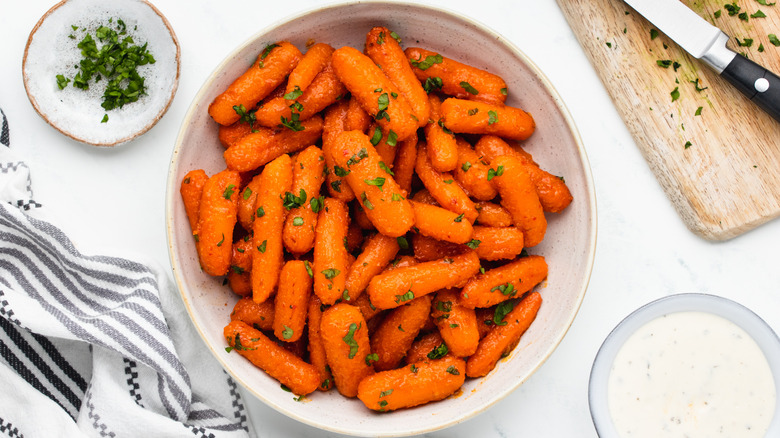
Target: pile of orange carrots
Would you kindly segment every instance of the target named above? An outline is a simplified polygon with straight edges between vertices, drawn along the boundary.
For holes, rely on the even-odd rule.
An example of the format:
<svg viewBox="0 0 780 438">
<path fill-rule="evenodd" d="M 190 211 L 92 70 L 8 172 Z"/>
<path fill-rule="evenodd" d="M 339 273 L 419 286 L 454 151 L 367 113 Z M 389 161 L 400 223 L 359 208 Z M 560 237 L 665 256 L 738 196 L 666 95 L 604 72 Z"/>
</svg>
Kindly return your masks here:
<svg viewBox="0 0 780 438">
<path fill-rule="evenodd" d="M 210 176 L 201 169 L 191 170 L 181 181 L 181 192 L 203 271 L 215 277 L 226 276 L 228 285 L 240 297 L 224 330 L 228 351 L 235 350 L 299 396 L 334 387 L 346 397 L 358 397 L 370 410 L 389 411 L 443 399 L 458 391 L 466 379 L 487 375 L 515 346 L 536 316 L 543 300 L 535 287 L 547 278 L 548 268 L 544 257 L 526 252 L 543 240 L 547 226 L 545 214 L 562 212 L 573 200 L 564 180 L 543 170 L 520 145 L 536 129 L 533 117 L 521 109 L 506 105 L 508 87 L 501 77 L 421 48 L 402 48 L 400 38 L 385 27 L 375 27 L 368 32 L 364 51 L 320 43 L 309 46 L 305 53 L 284 40 L 268 46 L 259 54 L 256 63 L 213 100 L 208 111 L 218 127 L 227 168 Z"/>
</svg>

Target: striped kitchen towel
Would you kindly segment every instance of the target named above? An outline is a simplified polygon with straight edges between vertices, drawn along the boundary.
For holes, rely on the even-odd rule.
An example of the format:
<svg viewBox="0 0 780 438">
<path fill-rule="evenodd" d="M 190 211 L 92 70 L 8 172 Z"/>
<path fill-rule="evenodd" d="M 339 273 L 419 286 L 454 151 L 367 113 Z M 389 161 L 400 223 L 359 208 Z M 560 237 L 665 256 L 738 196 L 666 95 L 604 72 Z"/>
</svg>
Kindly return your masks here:
<svg viewBox="0 0 780 438">
<path fill-rule="evenodd" d="M 193 437 L 235 438 L 250 436 L 251 430 L 244 405 L 236 384 L 205 350 L 168 277 L 151 263 L 111 256 L 82 254 L 62 231 L 45 218 L 46 208 L 34 200 L 28 166 L 13 155 L 5 113 L 2 120 L 0 135 L 0 434 L 12 437 Z"/>
</svg>

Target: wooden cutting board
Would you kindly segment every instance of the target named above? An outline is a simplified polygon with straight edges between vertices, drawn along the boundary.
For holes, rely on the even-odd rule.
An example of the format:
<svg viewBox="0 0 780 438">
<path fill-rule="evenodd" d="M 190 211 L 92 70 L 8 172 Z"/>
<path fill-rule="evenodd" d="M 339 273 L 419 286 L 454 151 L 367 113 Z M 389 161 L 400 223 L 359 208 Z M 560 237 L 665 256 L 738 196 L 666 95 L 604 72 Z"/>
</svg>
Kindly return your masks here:
<svg viewBox="0 0 780 438">
<path fill-rule="evenodd" d="M 654 27 L 620 0 L 557 0 L 567 20 L 607 89 L 616 107 L 661 185 L 688 227 L 703 238 L 713 240 L 726 240 L 741 234 L 780 215 L 780 125 L 702 63 L 687 54 L 662 33 L 656 34 Z M 724 7 L 726 0 L 683 0 L 698 14 L 726 32 L 732 38 L 728 46 L 780 74 L 780 49 L 770 42 L 769 34 L 780 34 L 780 4 L 768 6 L 759 4 L 757 0 L 738 0 L 739 12 L 732 16 Z M 671 61 L 667 68 L 658 65 L 658 61 Z M 765 18 L 749 17 L 761 10 Z M 738 16 L 747 12 L 747 22 Z M 746 39 L 753 39 L 752 45 L 745 46 Z"/>
</svg>

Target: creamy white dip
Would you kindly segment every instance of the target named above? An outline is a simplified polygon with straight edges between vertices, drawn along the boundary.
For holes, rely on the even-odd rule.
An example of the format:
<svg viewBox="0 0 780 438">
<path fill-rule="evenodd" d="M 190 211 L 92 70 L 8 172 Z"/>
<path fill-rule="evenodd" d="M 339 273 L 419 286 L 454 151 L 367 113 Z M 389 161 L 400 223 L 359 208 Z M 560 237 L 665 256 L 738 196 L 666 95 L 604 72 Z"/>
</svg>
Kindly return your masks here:
<svg viewBox="0 0 780 438">
<path fill-rule="evenodd" d="M 753 338 L 737 325 L 720 316 L 703 312 L 688 311 L 673 313 L 651 320 L 629 337 L 618 352 L 612 365 L 608 383 L 608 405 L 615 427 L 621 437 L 764 437 L 774 414 L 776 399 L 774 380 L 767 360 Z"/>
</svg>

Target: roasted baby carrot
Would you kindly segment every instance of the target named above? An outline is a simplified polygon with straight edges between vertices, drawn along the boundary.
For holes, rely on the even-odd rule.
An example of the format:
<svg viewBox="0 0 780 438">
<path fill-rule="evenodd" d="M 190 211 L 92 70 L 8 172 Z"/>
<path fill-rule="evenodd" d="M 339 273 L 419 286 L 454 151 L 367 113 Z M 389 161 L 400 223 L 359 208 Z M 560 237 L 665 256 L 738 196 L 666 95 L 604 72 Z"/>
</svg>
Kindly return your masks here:
<svg viewBox="0 0 780 438">
<path fill-rule="evenodd" d="M 553 213 L 562 211 L 572 202 L 573 198 L 569 189 L 563 179 L 540 168 L 531 155 L 520 147 L 513 147 L 497 136 L 487 135 L 480 137 L 475 146 L 475 151 L 486 159 L 491 160 L 502 155 L 513 155 L 523 163 L 524 168 L 531 178 L 534 184 L 544 211 Z"/>
<path fill-rule="evenodd" d="M 337 390 L 346 397 L 354 397 L 358 394 L 358 383 L 369 375 L 375 373 L 369 357 L 371 353 L 367 325 L 360 311 L 357 307 L 344 303 L 339 303 L 329 308 L 323 312 L 320 327 L 320 332 L 325 350 L 328 363 L 331 369 Z"/>
<path fill-rule="evenodd" d="M 418 128 L 418 121 L 407 100 L 400 91 L 370 58 L 354 48 L 346 46 L 338 49 L 332 54 L 332 63 L 338 77 L 367 113 L 373 117 L 382 127 L 383 132 L 394 132 L 399 141 L 407 138 Z"/>
<path fill-rule="evenodd" d="M 475 352 L 479 343 L 479 333 L 475 311 L 459 304 L 459 294 L 456 290 L 446 289 L 436 293 L 431 305 L 431 316 L 450 352 L 457 357 L 468 357 Z"/>
<path fill-rule="evenodd" d="M 234 227 L 237 221 L 238 195 L 240 183 L 240 177 L 236 171 L 224 170 L 208 178 L 204 184 L 200 201 L 197 230 L 197 249 L 201 266 L 206 273 L 215 276 L 219 276 L 227 274 L 230 264 L 232 249 L 232 239 Z"/>
<path fill-rule="evenodd" d="M 411 237 L 411 245 L 416 261 L 420 262 L 424 262 L 441 259 L 443 257 L 452 257 L 461 254 L 465 251 L 466 246 L 440 240 L 420 234 L 413 234 Z"/>
<path fill-rule="evenodd" d="M 180 193 L 191 229 L 194 234 L 197 234 L 198 217 L 201 197 L 205 183 L 209 177 L 203 169 L 197 169 L 188 172 L 182 180 L 180 187 Z"/>
<path fill-rule="evenodd" d="M 414 201 L 410 201 L 414 210 L 415 218 L 415 226 L 420 234 L 431 237 L 438 240 L 449 242 L 464 244 L 470 241 L 473 232 L 473 228 L 470 222 L 465 219 L 465 214 L 459 214 L 437 206 Z"/>
<path fill-rule="evenodd" d="M 378 154 L 366 135 L 358 131 L 348 131 L 341 134 L 336 141 L 337 149 L 334 154 L 335 165 L 342 169 L 346 173 L 345 179 L 355 193 L 360 204 L 371 222 L 379 232 L 391 237 L 397 237 L 406 233 L 413 225 L 414 213 L 410 204 L 403 195 L 400 188 L 388 171 L 387 166 L 382 164 Z"/>
<path fill-rule="evenodd" d="M 253 299 L 249 297 L 244 297 L 237 301 L 230 316 L 231 321 L 241 321 L 253 327 L 258 330 L 267 330 L 269 331 L 273 329 L 274 311 L 275 306 L 272 300 L 268 300 L 262 303 L 255 303 Z"/>
<path fill-rule="evenodd" d="M 343 99 L 328 107 L 324 112 L 324 117 L 322 137 L 322 148 L 327 168 L 326 174 L 326 186 L 331 197 L 338 199 L 344 202 L 349 202 L 355 198 L 355 194 L 349 186 L 343 179 L 344 171 L 339 171 L 335 169 L 335 162 L 333 156 L 333 152 L 336 148 L 335 140 L 342 133 L 347 131 L 348 119 L 348 112 L 351 105 L 352 99 L 348 100 Z"/>
<path fill-rule="evenodd" d="M 494 321 L 493 327 L 481 341 L 475 353 L 469 357 L 466 366 L 466 376 L 471 377 L 480 377 L 486 375 L 493 369 L 500 358 L 510 353 L 518 343 L 521 337 L 526 331 L 534 320 L 542 303 L 541 295 L 537 292 L 532 292 L 525 297 L 508 312 L 506 308 L 500 310 L 505 316 L 498 322 Z"/>
<path fill-rule="evenodd" d="M 255 63 L 232 83 L 225 91 L 215 98 L 209 106 L 208 112 L 215 121 L 221 125 L 229 125 L 239 120 L 240 116 L 234 108 L 242 106 L 245 111 L 251 110 L 257 103 L 281 84 L 302 58 L 301 52 L 289 42 L 283 41 L 268 46 L 260 53 Z"/>
<path fill-rule="evenodd" d="M 445 288 L 454 287 L 465 281 L 477 273 L 480 267 L 479 260 L 475 252 L 469 251 L 463 254 L 401 268 L 386 271 L 376 276 L 371 280 L 367 289 L 372 303 L 378 308 L 385 309 L 398 307 L 413 299 Z"/>
<path fill-rule="evenodd" d="M 491 260 L 512 259 L 521 254 L 524 247 L 524 240 L 523 233 L 515 227 L 496 227 L 474 226 L 474 230 L 470 246 L 474 247 L 481 260 Z"/>
<path fill-rule="evenodd" d="M 371 322 L 374 317 L 383 312 L 383 310 L 375 307 L 370 301 L 368 294 L 364 293 L 356 298 L 352 304 L 359 308 L 364 318 L 367 322 Z"/>
<path fill-rule="evenodd" d="M 535 129 L 535 123 L 533 117 L 528 113 L 519 108 L 498 104 L 492 104 L 453 98 L 448 98 L 441 104 L 441 116 L 446 127 L 454 133 L 477 134 L 490 134 L 509 139 L 522 140 L 529 138 Z"/>
<path fill-rule="evenodd" d="M 284 342 L 297 342 L 303 334 L 306 320 L 309 299 L 312 288 L 312 279 L 308 273 L 306 262 L 299 260 L 290 260 L 283 265 L 279 277 L 279 285 L 274 299 L 275 307 L 273 326 L 273 330 L 276 337 Z"/>
<path fill-rule="evenodd" d="M 371 279 L 385 268 L 393 259 L 399 251 L 399 244 L 397 238 L 390 237 L 377 233 L 368 239 L 362 251 L 348 269 L 347 273 L 345 286 L 351 299 L 357 299 L 363 292 L 368 285 Z"/>
<path fill-rule="evenodd" d="M 267 165 L 262 172 L 260 187 L 256 200 L 256 215 L 253 225 L 253 250 L 252 281 L 253 299 L 258 303 L 266 300 L 275 290 L 283 263 L 283 252 L 282 233 L 286 212 L 283 203 L 284 194 L 291 190 L 292 182 L 292 162 L 290 156 L 285 154 L 279 157 Z"/>
<path fill-rule="evenodd" d="M 481 69 L 458 62 L 431 51 L 419 48 L 411 47 L 404 51 L 409 60 L 418 79 L 424 83 L 429 83 L 431 88 L 440 90 L 444 94 L 463 99 L 476 100 L 496 104 L 503 104 L 507 97 L 507 85 L 501 77 Z"/>
<path fill-rule="evenodd" d="M 399 365 L 418 334 L 429 318 L 431 309 L 431 296 L 422 296 L 390 311 L 385 317 L 377 329 L 370 337 L 372 355 L 375 354 L 374 370 L 383 371 L 395 368 Z"/>
<path fill-rule="evenodd" d="M 299 122 L 307 120 L 344 96 L 346 89 L 336 76 L 330 63 L 327 63 L 325 67 L 314 79 L 305 91 L 296 90 L 266 103 L 256 111 L 255 115 L 258 125 L 269 127 L 284 126 L 296 126 Z"/>
<path fill-rule="evenodd" d="M 517 158 L 510 156 L 501 156 L 491 161 L 491 168 L 495 175 L 492 181 L 501 196 L 501 205 L 509 211 L 513 218 L 513 222 L 523 233 L 525 246 L 532 247 L 540 243 L 543 239 L 546 232 L 547 222 L 544 212 L 532 181 Z"/>
<path fill-rule="evenodd" d="M 333 385 L 333 377 L 327 362 L 325 350 L 320 332 L 320 327 L 323 310 L 322 303 L 316 295 L 310 295 L 307 313 L 308 342 L 309 362 L 317 368 L 320 375 L 321 385 L 317 388 L 323 391 L 329 390 Z"/>
<path fill-rule="evenodd" d="M 347 206 L 343 202 L 333 198 L 325 198 L 323 206 L 317 223 L 314 247 L 314 264 L 313 268 L 314 280 L 314 292 L 325 305 L 333 305 L 337 300 L 345 298 L 345 287 L 348 264 L 348 254 L 344 243 L 347 235 L 349 224 L 349 215 Z"/>
<path fill-rule="evenodd" d="M 430 110 L 426 92 L 415 75 L 398 41 L 392 37 L 392 33 L 385 27 L 378 26 L 371 29 L 367 34 L 365 46 L 365 53 L 370 58 L 380 67 L 382 71 L 400 91 L 402 95 L 406 97 L 418 122 L 419 127 L 424 126 L 428 119 Z"/>
<path fill-rule="evenodd" d="M 450 130 L 445 128 L 441 116 L 441 100 L 436 94 L 432 94 L 428 97 L 430 106 L 430 118 L 424 128 L 429 159 L 433 168 L 440 172 L 448 172 L 456 169 L 458 157 L 458 152 L 455 135 Z"/>
<path fill-rule="evenodd" d="M 224 329 L 224 334 L 230 349 L 234 350 L 290 389 L 294 394 L 305 395 L 315 391 L 320 384 L 320 377 L 316 368 L 312 365 L 305 362 L 299 357 L 282 347 L 259 331 L 240 321 L 231 321 Z"/>
<path fill-rule="evenodd" d="M 497 196 L 497 192 L 495 188 L 488 179 L 489 163 L 484 160 L 463 138 L 457 138 L 457 165 L 453 174 L 454 178 L 467 194 L 473 198 L 482 201 L 489 201 L 493 199 Z"/>
<path fill-rule="evenodd" d="M 256 174 L 249 183 L 245 185 L 238 199 L 238 221 L 245 230 L 251 232 L 253 229 L 253 224 L 256 213 L 256 203 L 257 195 L 260 190 L 261 179 L 261 174 Z"/>
<path fill-rule="evenodd" d="M 491 269 L 470 279 L 461 290 L 460 302 L 463 306 L 471 308 L 478 307 L 489 307 L 521 295 L 530 290 L 547 277 L 548 267 L 544 257 L 536 255 L 519 258 L 505 265 Z"/>
<path fill-rule="evenodd" d="M 476 222 L 481 225 L 493 227 L 507 227 L 512 225 L 512 216 L 506 209 L 498 204 L 491 202 L 478 202 L 475 207 L 479 213 Z"/>
<path fill-rule="evenodd" d="M 317 146 L 310 146 L 296 155 L 293 159 L 293 180 L 291 193 L 285 195 L 285 206 L 289 211 L 283 228 L 283 240 L 285 248 L 293 254 L 300 255 L 309 251 L 313 248 L 318 215 L 323 206 L 324 200 L 319 194 L 324 179 L 323 172 L 325 164 L 323 152 Z"/>
<path fill-rule="evenodd" d="M 441 207 L 459 214 L 464 214 L 465 219 L 470 223 L 473 223 L 478 215 L 474 203 L 458 184 L 454 180 L 450 173 L 442 173 L 435 170 L 431 164 L 427 152 L 427 145 L 423 142 L 418 142 L 418 149 L 417 160 L 415 168 L 416 172 L 423 184 L 430 194 L 438 203 Z"/>
<path fill-rule="evenodd" d="M 348 102 L 345 125 L 345 131 L 357 130 L 362 132 L 366 132 L 372 121 L 372 117 L 367 113 L 356 99 L 349 99 Z"/>
<path fill-rule="evenodd" d="M 230 268 L 227 275 L 228 284 L 232 291 L 238 295 L 245 297 L 251 295 L 251 274 L 253 247 L 252 237 L 248 235 L 244 238 L 240 238 L 233 243 Z"/>
<path fill-rule="evenodd" d="M 218 138 L 221 144 L 226 148 L 230 147 L 239 140 L 253 131 L 253 125 L 246 122 L 238 121 L 230 125 L 219 125 Z"/>
<path fill-rule="evenodd" d="M 431 357 L 442 358 L 449 354 L 449 350 L 444 341 L 439 331 L 435 329 L 434 330 L 421 335 L 417 338 L 409 349 L 404 359 L 407 366 L 427 359 L 430 353 Z"/>
<path fill-rule="evenodd" d="M 286 84 L 284 94 L 294 93 L 297 91 L 305 91 L 315 78 L 327 65 L 334 50 L 330 45 L 323 43 L 318 43 L 309 47 L 296 66 L 290 73 Z"/>
<path fill-rule="evenodd" d="M 380 372 L 368 377 L 361 381 L 358 390 L 358 398 L 370 409 L 381 412 L 416 406 L 426 403 L 443 399 L 453 394 L 463 385 L 466 375 L 466 364 L 464 360 L 453 356 L 449 356 L 441 359 L 418 362 L 398 369 Z"/>
<path fill-rule="evenodd" d="M 321 136 L 323 123 L 321 116 L 315 116 L 307 120 L 301 122 L 293 128 L 286 127 L 274 129 L 258 127 L 256 131 L 245 136 L 226 150 L 223 155 L 228 168 L 241 172 L 252 171 L 284 154 L 293 153 L 315 143 Z"/>
<path fill-rule="evenodd" d="M 405 196 L 411 193 L 412 183 L 414 173 L 414 169 L 416 162 L 418 137 L 416 133 L 405 140 L 398 143 L 397 149 L 392 169 L 393 175 L 400 188 L 404 191 Z"/>
</svg>

